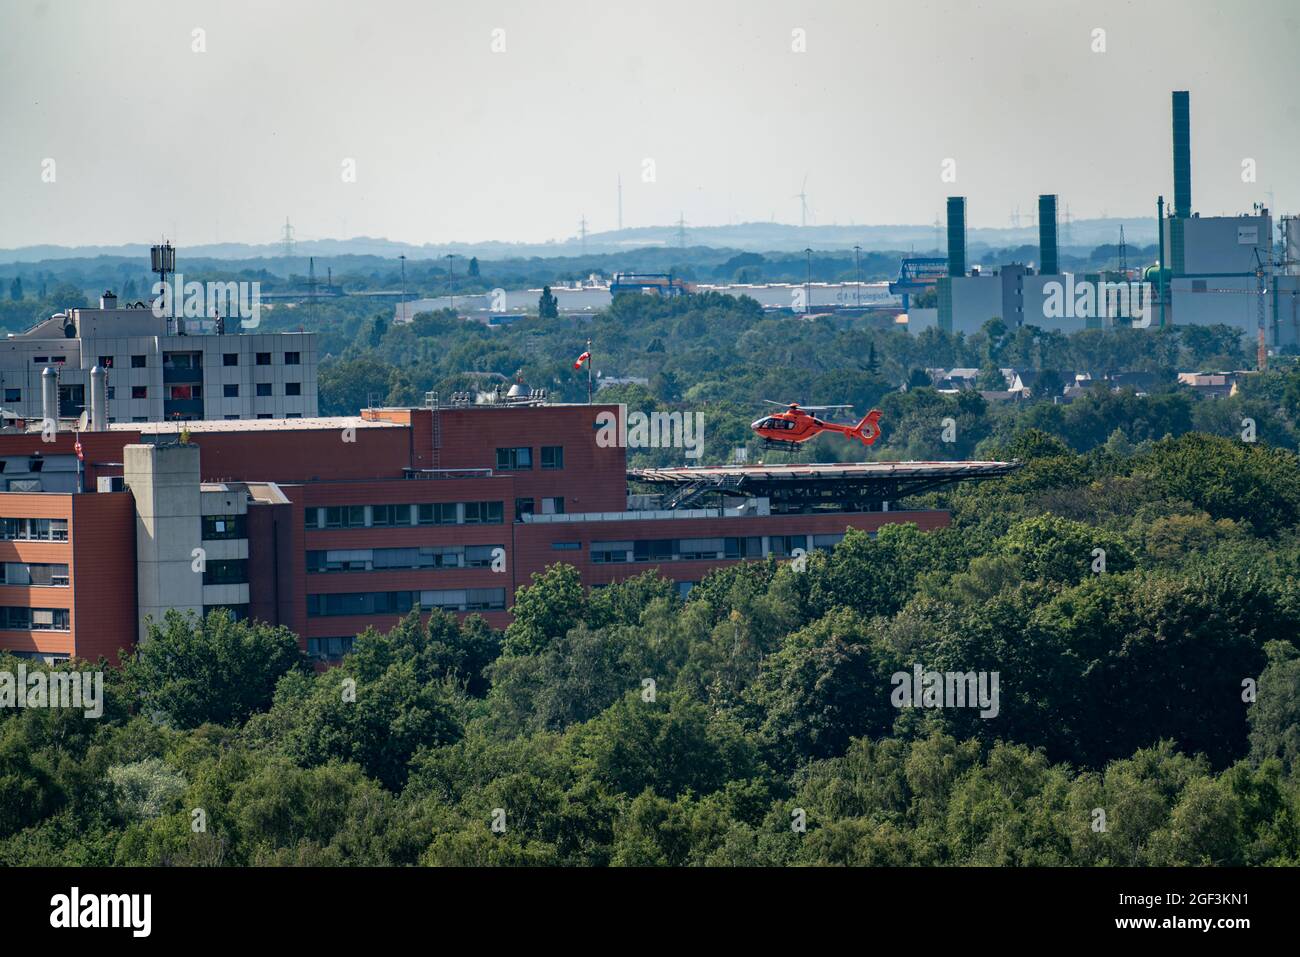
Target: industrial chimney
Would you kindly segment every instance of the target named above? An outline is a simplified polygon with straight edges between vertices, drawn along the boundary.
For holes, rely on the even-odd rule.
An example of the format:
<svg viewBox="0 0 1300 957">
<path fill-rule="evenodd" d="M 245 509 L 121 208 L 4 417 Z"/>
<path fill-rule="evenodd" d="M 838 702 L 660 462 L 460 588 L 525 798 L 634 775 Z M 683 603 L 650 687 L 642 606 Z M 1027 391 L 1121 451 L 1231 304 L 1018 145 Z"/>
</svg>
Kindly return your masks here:
<svg viewBox="0 0 1300 957">
<path fill-rule="evenodd" d="M 42 373 L 41 379 L 42 411 L 45 429 L 57 430 L 58 414 L 58 375 L 52 366 L 46 366 Z"/>
<path fill-rule="evenodd" d="M 947 197 L 948 259 L 948 277 L 960 277 L 966 275 L 966 197 Z"/>
<path fill-rule="evenodd" d="M 1188 91 L 1173 91 L 1172 96 L 1172 122 L 1174 178 L 1174 206 L 1173 215 L 1177 218 L 1189 218 L 1192 214 L 1190 162 L 1190 115 Z"/>
<path fill-rule="evenodd" d="M 108 415 L 107 400 L 107 375 L 105 370 L 97 364 L 92 369 L 90 373 L 91 385 L 90 405 L 91 413 L 91 431 L 99 432 L 106 431 Z"/>
<path fill-rule="evenodd" d="M 1040 243 L 1040 261 L 1039 272 L 1043 275 L 1054 275 L 1059 273 L 1057 225 L 1057 196 L 1053 194 L 1041 194 L 1038 200 L 1038 212 Z"/>
</svg>

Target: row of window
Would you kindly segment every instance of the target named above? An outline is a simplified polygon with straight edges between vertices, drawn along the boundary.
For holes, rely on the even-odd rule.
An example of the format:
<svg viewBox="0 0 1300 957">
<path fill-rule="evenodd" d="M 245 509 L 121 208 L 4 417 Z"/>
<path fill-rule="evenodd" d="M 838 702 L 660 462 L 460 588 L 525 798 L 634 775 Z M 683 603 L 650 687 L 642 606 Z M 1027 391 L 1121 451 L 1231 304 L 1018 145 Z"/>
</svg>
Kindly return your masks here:
<svg viewBox="0 0 1300 957">
<path fill-rule="evenodd" d="M 55 564 L 8 562 L 2 565 L 0 584 L 63 587 L 69 586 L 69 569 L 67 564 Z"/>
<path fill-rule="evenodd" d="M 193 385 L 170 385 L 165 387 L 165 397 L 170 401 L 203 399 L 203 386 Z M 273 383 L 255 383 L 255 397 L 270 397 L 274 396 Z M 301 382 L 285 382 L 284 387 L 284 396 L 302 396 Z M 132 385 L 130 398 L 135 399 L 147 399 L 149 395 L 149 387 L 145 385 Z M 223 398 L 238 398 L 240 394 L 239 384 L 224 384 L 223 389 Z M 10 393 L 20 393 L 20 390 L 6 390 L 6 401 L 16 402 L 20 400 L 20 395 L 10 396 Z M 115 399 L 115 389 L 110 387 L 108 398 Z"/>
<path fill-rule="evenodd" d="M 172 353 L 164 355 L 163 368 L 169 370 L 202 368 L 202 353 Z M 66 356 L 33 355 L 33 364 L 66 363 Z M 129 358 L 129 367 L 138 369 L 147 368 L 147 354 L 132 354 Z M 301 365 L 301 352 L 288 351 L 283 354 L 283 365 Z M 272 352 L 259 352 L 254 355 L 256 366 L 272 366 Z M 239 353 L 223 353 L 222 364 L 226 367 L 234 367 L 239 365 Z M 115 366 L 114 356 L 109 355 L 98 356 L 97 361 L 101 368 L 109 369 Z"/>
<path fill-rule="evenodd" d="M 831 549 L 843 539 L 843 533 L 822 535 L 758 536 L 714 538 L 632 540 L 591 543 L 591 559 L 594 564 L 609 564 L 639 562 L 669 562 L 674 561 L 759 559 L 767 556 L 790 557 L 798 548 L 807 553 L 810 543 L 813 549 Z M 567 547 L 572 543 L 556 543 Z"/>
<path fill-rule="evenodd" d="M 531 447 L 496 448 L 496 466 L 499 471 L 531 470 L 533 466 L 533 456 Z M 540 456 L 541 468 L 545 470 L 558 470 L 564 468 L 563 446 L 545 446 L 540 448 Z"/>
<path fill-rule="evenodd" d="M 202 368 L 202 352 L 192 353 L 169 353 L 164 355 L 163 368 L 169 370 Z M 147 368 L 147 354 L 132 354 L 129 359 L 130 368 Z M 256 366 L 272 366 L 272 352 L 259 352 L 254 355 Z M 301 361 L 300 353 L 296 351 L 288 351 L 283 354 L 283 365 L 299 365 Z M 222 364 L 226 367 L 234 367 L 239 365 L 239 353 L 223 353 Z M 110 355 L 98 356 L 97 362 L 103 369 L 113 368 L 115 364 L 114 357 Z M 34 356 L 33 361 L 36 365 L 48 362 L 48 357 Z M 63 361 L 62 357 L 55 357 L 55 361 Z"/>
<path fill-rule="evenodd" d="M 19 541 L 68 541 L 68 519 L 30 518 L 0 518 L 0 540 Z"/>
<path fill-rule="evenodd" d="M 307 615 L 313 617 L 406 614 L 417 606 L 423 609 L 437 608 L 449 611 L 470 611 L 505 610 L 505 588 L 475 589 L 460 589 L 322 594 L 308 594 L 307 599 Z"/>
<path fill-rule="evenodd" d="M 502 524 L 504 502 L 428 503 L 366 506 L 353 505 L 305 508 L 306 529 L 324 529 L 429 525 L 485 524 Z"/>
<path fill-rule="evenodd" d="M 491 567 L 495 556 L 504 554 L 504 545 L 450 545 L 446 546 L 327 550 L 307 551 L 306 566 L 309 573 L 406 569 L 481 568 Z"/>
<path fill-rule="evenodd" d="M 54 609 L 0 606 L 0 630 L 35 631 L 66 631 L 70 629 L 69 609 Z"/>
</svg>

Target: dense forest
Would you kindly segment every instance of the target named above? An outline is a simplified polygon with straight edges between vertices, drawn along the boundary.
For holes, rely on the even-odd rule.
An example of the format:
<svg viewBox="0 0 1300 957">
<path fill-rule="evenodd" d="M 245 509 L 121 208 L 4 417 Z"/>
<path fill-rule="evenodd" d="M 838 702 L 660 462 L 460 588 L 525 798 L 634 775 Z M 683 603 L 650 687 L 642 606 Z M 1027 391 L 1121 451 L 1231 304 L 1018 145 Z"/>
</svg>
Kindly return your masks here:
<svg viewBox="0 0 1300 957">
<path fill-rule="evenodd" d="M 867 864 L 1294 865 L 1300 862 L 1300 534 L 1300 471 L 1293 451 L 1192 432 L 1125 449 L 1108 442 L 1083 453 L 1035 428 L 990 451 L 1027 463 L 1013 477 L 937 496 L 955 517 L 951 528 L 927 534 L 900 524 L 794 561 L 745 564 L 713 573 L 684 600 L 652 570 L 623 584 L 585 593 L 573 568 L 556 564 L 518 594 L 513 625 L 497 633 L 479 618 L 412 614 L 390 633 L 365 632 L 341 666 L 318 674 L 299 653 L 292 633 L 215 614 L 202 622 L 172 613 L 119 671 L 110 671 L 102 719 L 66 709 L 0 710 L 0 864 L 549 864 L 580 865 Z M 1001 691 L 996 717 L 968 708 L 896 707 L 891 676 L 918 666 L 943 672 L 997 672 Z"/>
</svg>

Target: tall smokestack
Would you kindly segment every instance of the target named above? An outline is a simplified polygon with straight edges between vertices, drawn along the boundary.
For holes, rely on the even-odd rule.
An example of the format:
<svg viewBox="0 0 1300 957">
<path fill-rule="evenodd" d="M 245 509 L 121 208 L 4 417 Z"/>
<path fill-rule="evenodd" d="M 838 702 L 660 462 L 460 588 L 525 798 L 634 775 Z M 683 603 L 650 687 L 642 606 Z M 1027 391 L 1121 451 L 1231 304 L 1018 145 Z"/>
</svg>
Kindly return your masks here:
<svg viewBox="0 0 1300 957">
<path fill-rule="evenodd" d="M 948 276 L 953 277 L 965 276 L 967 270 L 966 255 L 966 197 L 947 197 L 948 261 Z"/>
<path fill-rule="evenodd" d="M 1192 211 L 1190 161 L 1190 112 L 1188 91 L 1173 91 L 1172 96 L 1172 116 L 1174 183 L 1174 204 L 1173 215 L 1177 218 L 1190 218 Z"/>
<path fill-rule="evenodd" d="M 57 430 L 58 414 L 58 379 L 56 371 L 50 366 L 46 366 L 42 372 L 41 383 L 43 425 L 46 430 Z"/>
<path fill-rule="evenodd" d="M 1057 234 L 1057 196 L 1053 194 L 1041 194 L 1038 201 L 1038 212 L 1040 243 L 1040 275 L 1054 275 L 1059 273 L 1058 241 Z"/>
<path fill-rule="evenodd" d="M 105 370 L 97 364 L 92 369 L 90 373 L 91 387 L 90 403 L 91 415 L 91 430 L 97 432 L 107 431 L 107 378 Z"/>
</svg>

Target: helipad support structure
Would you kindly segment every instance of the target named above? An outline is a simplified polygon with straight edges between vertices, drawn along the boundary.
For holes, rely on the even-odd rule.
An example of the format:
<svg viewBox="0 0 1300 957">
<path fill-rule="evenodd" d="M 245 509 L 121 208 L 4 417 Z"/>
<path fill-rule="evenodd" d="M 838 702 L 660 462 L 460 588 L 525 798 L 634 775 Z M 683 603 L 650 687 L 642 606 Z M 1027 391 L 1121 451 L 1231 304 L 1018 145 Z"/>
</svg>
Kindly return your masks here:
<svg viewBox="0 0 1300 957">
<path fill-rule="evenodd" d="M 653 468 L 629 470 L 628 475 L 631 480 L 673 488 L 667 507 L 683 507 L 713 494 L 743 498 L 768 498 L 773 513 L 805 512 L 826 508 L 867 511 L 888 510 L 888 503 L 961 481 L 991 479 L 1006 476 L 1022 466 L 1020 462 L 977 461 L 944 462 L 882 462 Z"/>
</svg>

